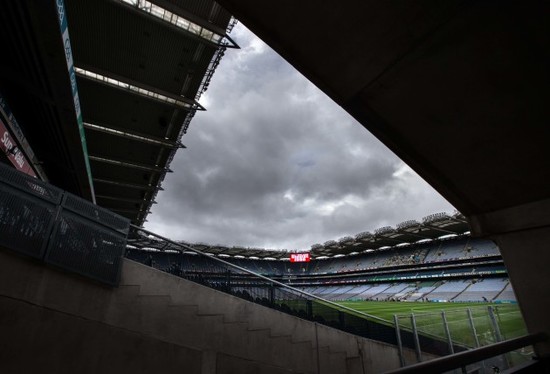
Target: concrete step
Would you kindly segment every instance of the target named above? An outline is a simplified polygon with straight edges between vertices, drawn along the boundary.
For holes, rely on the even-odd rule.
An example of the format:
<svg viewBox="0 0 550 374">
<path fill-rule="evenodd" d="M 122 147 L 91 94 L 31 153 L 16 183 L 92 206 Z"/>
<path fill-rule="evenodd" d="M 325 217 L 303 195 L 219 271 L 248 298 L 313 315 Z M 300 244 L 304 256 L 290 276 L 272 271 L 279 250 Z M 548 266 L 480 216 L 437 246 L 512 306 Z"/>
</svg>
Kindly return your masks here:
<svg viewBox="0 0 550 374">
<path fill-rule="evenodd" d="M 113 325 L 117 325 L 133 331 L 139 331 L 157 338 L 172 342 L 195 349 L 208 349 L 253 360 L 260 360 L 273 365 L 285 364 L 285 367 L 292 367 L 304 370 L 311 366 L 313 358 L 313 351 L 311 341 L 304 344 L 294 344 L 291 334 L 286 335 L 274 336 L 269 328 L 250 330 L 247 322 L 225 322 L 223 314 L 202 314 L 198 312 L 199 307 L 195 305 L 175 305 L 171 296 L 167 295 L 144 295 L 140 293 L 132 300 L 128 295 L 124 295 L 124 302 L 113 304 L 106 322 Z M 293 350 L 300 350 L 299 354 L 286 354 L 288 347 L 293 345 Z"/>
<path fill-rule="evenodd" d="M 170 295 L 172 306 L 183 305 L 191 303 L 197 306 L 198 312 L 195 317 L 205 317 L 218 315 L 223 311 L 223 322 L 230 323 L 247 323 L 250 331 L 263 330 L 269 327 L 271 336 L 276 337 L 287 336 L 287 344 L 304 343 L 300 345 L 301 356 L 306 357 L 305 361 L 313 362 L 317 338 L 321 345 L 334 345 L 334 341 L 338 341 L 338 335 L 343 333 L 322 325 L 316 326 L 312 323 L 260 305 L 251 303 L 247 301 L 165 273 L 158 272 L 154 276 L 154 284 L 147 283 L 141 286 L 140 296 L 153 296 L 160 292 Z M 201 347 L 214 347 L 219 340 L 240 332 L 223 332 L 223 328 L 212 329 L 210 325 L 206 326 L 198 321 L 187 332 L 194 335 L 197 330 L 200 338 L 195 338 L 193 342 L 186 342 L 197 344 Z M 258 341 L 256 336 L 252 335 L 243 339 L 237 344 L 223 344 L 230 347 L 231 351 L 225 351 L 232 354 L 250 354 L 246 346 L 256 347 L 267 342 Z M 346 345 L 336 347 L 339 352 L 343 352 L 350 357 L 358 355 L 357 345 L 351 334 L 352 339 L 347 339 Z M 176 316 L 170 317 L 180 326 L 187 326 L 189 321 L 193 321 L 193 316 L 186 313 L 182 321 Z M 278 350 L 270 351 L 262 350 L 261 355 L 265 358 L 273 357 L 277 358 Z M 296 365 L 304 362 L 304 358 L 300 359 L 292 359 Z M 205 339 L 205 331 L 212 331 L 209 335 L 212 339 Z M 271 341 L 270 346 L 278 348 L 279 344 Z M 339 370 L 345 366 L 345 360 L 341 361 Z M 127 276 L 125 281 L 132 282 L 131 277 Z M 223 300 L 223 308 L 220 308 L 220 300 Z M 262 313 L 258 313 L 258 309 L 262 309 Z M 293 357 L 300 357 L 299 353 Z M 161 330 L 166 332 L 166 327 Z"/>
</svg>

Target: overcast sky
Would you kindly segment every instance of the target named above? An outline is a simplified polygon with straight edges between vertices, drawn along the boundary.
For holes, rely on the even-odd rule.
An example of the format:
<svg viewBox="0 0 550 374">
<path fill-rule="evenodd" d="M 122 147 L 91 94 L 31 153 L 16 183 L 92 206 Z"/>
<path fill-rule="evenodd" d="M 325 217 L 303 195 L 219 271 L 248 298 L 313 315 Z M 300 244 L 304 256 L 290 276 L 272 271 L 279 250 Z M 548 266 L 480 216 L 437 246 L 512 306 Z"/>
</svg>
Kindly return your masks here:
<svg viewBox="0 0 550 374">
<path fill-rule="evenodd" d="M 356 121 L 243 26 L 239 23 L 231 34 L 242 49 L 227 51 L 214 76 L 209 88 L 200 101 L 208 110 L 197 113 L 182 141 L 188 149 L 179 150 L 170 167 L 174 172 L 167 175 L 145 227 L 169 238 L 191 242 L 293 250 L 309 249 L 311 245 L 348 236 L 413 219 L 419 220 L 429 214 L 444 211 L 452 213 L 455 209 Z"/>
</svg>

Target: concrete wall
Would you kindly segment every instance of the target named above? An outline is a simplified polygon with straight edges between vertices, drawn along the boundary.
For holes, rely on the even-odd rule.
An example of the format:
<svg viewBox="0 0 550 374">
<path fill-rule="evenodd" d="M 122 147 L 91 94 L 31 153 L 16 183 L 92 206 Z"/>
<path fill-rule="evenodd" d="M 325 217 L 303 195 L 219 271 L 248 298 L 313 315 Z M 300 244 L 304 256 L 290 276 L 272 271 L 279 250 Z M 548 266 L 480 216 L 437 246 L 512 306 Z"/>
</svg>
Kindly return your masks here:
<svg viewBox="0 0 550 374">
<path fill-rule="evenodd" d="M 365 339 L 288 315 L 205 287 L 128 260 L 124 261 L 121 285 L 114 290 L 85 279 L 50 268 L 26 258 L 0 250 L 0 369 L 2 373 L 46 372 L 67 373 L 125 372 L 186 373 L 375 373 L 399 367 L 398 351 L 393 346 Z M 413 361 L 414 353 L 407 350 L 408 362 Z"/>
<path fill-rule="evenodd" d="M 129 331 L 99 322 L 35 305 L 23 301 L 0 296 L 0 321 L 1 325 L 0 344 L 0 367 L 2 373 L 131 373 L 139 374 L 154 373 L 172 373 L 181 372 L 184 367 L 186 373 L 201 373 L 202 355 L 200 351 L 161 341 L 133 331 Z"/>
</svg>

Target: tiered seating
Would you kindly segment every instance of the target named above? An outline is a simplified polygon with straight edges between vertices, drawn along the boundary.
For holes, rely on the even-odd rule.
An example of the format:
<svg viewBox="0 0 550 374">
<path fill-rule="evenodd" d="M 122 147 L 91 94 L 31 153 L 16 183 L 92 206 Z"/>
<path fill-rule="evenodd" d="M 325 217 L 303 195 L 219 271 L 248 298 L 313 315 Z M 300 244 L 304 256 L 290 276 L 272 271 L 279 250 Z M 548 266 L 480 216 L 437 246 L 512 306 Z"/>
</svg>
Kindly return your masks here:
<svg viewBox="0 0 550 374">
<path fill-rule="evenodd" d="M 356 287 L 348 293 L 347 299 L 350 300 L 355 299 L 359 299 L 361 294 L 372 288 L 374 286 L 371 284 L 367 284 L 363 285 L 360 285 Z"/>
<path fill-rule="evenodd" d="M 227 261 L 232 263 L 238 266 L 243 267 L 255 272 L 260 272 L 258 264 L 259 261 L 253 261 L 235 258 L 233 259 L 227 259 Z"/>
<path fill-rule="evenodd" d="M 423 299 L 426 295 L 430 293 L 437 288 L 440 284 L 439 282 L 422 282 L 416 287 L 418 288 L 405 299 L 408 301 L 415 301 Z"/>
<path fill-rule="evenodd" d="M 512 287 L 511 283 L 508 282 L 507 286 L 504 289 L 495 299 L 497 301 L 516 301 L 516 297 Z"/>
<path fill-rule="evenodd" d="M 421 263 L 423 261 L 422 254 L 424 249 L 416 248 L 408 249 L 393 250 L 391 256 L 384 262 L 383 266 L 391 266 L 412 265 Z"/>
<path fill-rule="evenodd" d="M 464 255 L 466 258 L 471 257 L 476 257 L 497 256 L 501 254 L 497 246 L 494 242 L 480 239 L 470 239 L 470 240 L 464 251 Z"/>
<path fill-rule="evenodd" d="M 507 278 L 495 278 L 472 283 L 468 280 L 454 280 L 439 282 L 424 282 L 417 285 L 401 282 L 392 284 L 362 285 L 337 285 L 318 287 L 302 287 L 301 289 L 311 294 L 330 300 L 339 301 L 359 299 L 364 300 L 368 299 L 381 301 L 394 299 L 404 301 L 420 301 L 426 298 L 430 301 L 486 301 L 501 300 L 514 301 L 515 297 Z"/>
<path fill-rule="evenodd" d="M 266 268 L 267 273 L 264 274 L 271 275 L 276 275 L 281 276 L 279 275 L 284 275 L 285 269 L 285 263 L 281 261 L 265 261 L 265 263 L 261 266 Z"/>
<path fill-rule="evenodd" d="M 225 257 L 224 260 L 268 277 L 272 277 L 285 283 L 307 285 L 303 290 L 314 295 L 333 300 L 367 299 L 378 300 L 395 299 L 405 301 L 435 300 L 460 301 L 483 301 L 483 296 L 489 300 L 496 297 L 501 300 L 516 300 L 512 289 L 502 282 L 493 287 L 489 287 L 491 282 L 484 281 L 467 289 L 472 279 L 498 275 L 506 276 L 504 266 L 492 258 L 488 262 L 485 257 L 499 255 L 497 246 L 492 242 L 463 236 L 439 241 L 428 241 L 408 247 L 395 248 L 328 259 L 315 259 L 306 263 L 292 263 L 287 260 L 266 260 L 245 258 Z M 199 277 L 214 273 L 215 282 L 224 282 L 227 276 L 238 275 L 235 285 L 240 284 L 248 278 L 239 276 L 245 272 L 232 268 L 231 273 L 203 256 L 193 254 L 152 251 L 142 251 L 130 249 L 126 257 L 184 277 Z M 451 260 L 460 260 L 480 257 L 481 261 L 465 261 L 463 265 L 442 263 Z M 385 282 L 380 285 L 373 282 Z"/>
<path fill-rule="evenodd" d="M 317 261 L 315 266 L 313 270 L 313 274 L 324 274 L 336 272 L 337 266 L 335 263 L 337 259 L 331 259 L 325 259 Z"/>
<path fill-rule="evenodd" d="M 358 295 L 363 292 L 367 289 L 371 287 L 370 285 L 357 285 L 345 292 L 341 294 L 341 300 L 349 300 L 353 299 Z"/>
<path fill-rule="evenodd" d="M 153 262 L 153 267 L 154 267 L 160 270 L 167 271 L 170 269 L 170 262 L 169 255 L 166 253 L 159 253 L 158 255 L 154 257 Z"/>
<path fill-rule="evenodd" d="M 479 280 L 466 289 L 466 290 L 455 298 L 454 301 L 491 301 L 504 289 L 507 284 L 505 279 L 498 278 L 496 279 L 489 279 Z"/>
<path fill-rule="evenodd" d="M 399 283 L 393 285 L 377 295 L 375 296 L 380 300 L 384 300 L 392 298 L 395 294 L 400 292 L 408 286 L 408 284 L 403 283 Z"/>
<path fill-rule="evenodd" d="M 395 294 L 392 296 L 397 300 L 406 300 L 409 295 L 416 291 L 417 287 L 414 285 L 408 285 L 408 286 Z"/>
<path fill-rule="evenodd" d="M 329 294 L 326 296 L 330 300 L 340 301 L 348 299 L 345 295 L 350 291 L 355 288 L 357 287 L 353 285 L 351 286 L 339 286 L 333 287 L 333 291 Z"/>
<path fill-rule="evenodd" d="M 316 290 L 314 294 L 317 296 L 325 298 L 330 294 L 334 292 L 335 291 L 335 287 L 333 286 L 325 286 L 327 287 L 322 287 Z"/>
<path fill-rule="evenodd" d="M 428 300 L 432 301 L 437 300 L 452 300 L 459 293 L 463 291 L 470 285 L 470 281 L 466 280 L 450 280 L 452 281 L 447 281 L 438 287 L 433 291 L 427 295 Z"/>
<path fill-rule="evenodd" d="M 371 299 L 376 299 L 378 294 L 379 294 L 387 289 L 392 285 L 386 283 L 382 284 L 375 285 L 361 294 L 357 295 L 357 297 L 364 300 Z"/>
<path fill-rule="evenodd" d="M 437 248 L 433 247 L 425 258 L 424 262 L 427 263 L 440 262 L 452 260 L 459 259 L 464 256 L 463 251 L 466 246 L 468 238 L 460 238 L 458 239 L 453 239 L 452 241 L 442 242 L 440 244 Z"/>
</svg>

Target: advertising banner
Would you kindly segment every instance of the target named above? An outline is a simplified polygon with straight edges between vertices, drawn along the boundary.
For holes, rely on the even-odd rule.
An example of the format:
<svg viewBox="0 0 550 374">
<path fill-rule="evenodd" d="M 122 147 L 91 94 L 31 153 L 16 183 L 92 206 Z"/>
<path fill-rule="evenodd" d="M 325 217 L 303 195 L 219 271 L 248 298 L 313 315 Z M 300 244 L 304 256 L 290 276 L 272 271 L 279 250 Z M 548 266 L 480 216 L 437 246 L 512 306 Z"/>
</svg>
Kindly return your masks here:
<svg viewBox="0 0 550 374">
<path fill-rule="evenodd" d="M 310 260 L 310 254 L 308 253 L 294 253 L 290 255 L 290 262 L 309 262 Z"/>
<path fill-rule="evenodd" d="M 8 131 L 7 127 L 0 118 L 0 148 L 6 155 L 12 164 L 14 165 L 16 169 L 25 173 L 31 176 L 36 177 L 36 175 L 25 156 L 21 151 L 17 145 L 13 138 Z"/>
</svg>

